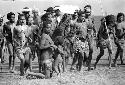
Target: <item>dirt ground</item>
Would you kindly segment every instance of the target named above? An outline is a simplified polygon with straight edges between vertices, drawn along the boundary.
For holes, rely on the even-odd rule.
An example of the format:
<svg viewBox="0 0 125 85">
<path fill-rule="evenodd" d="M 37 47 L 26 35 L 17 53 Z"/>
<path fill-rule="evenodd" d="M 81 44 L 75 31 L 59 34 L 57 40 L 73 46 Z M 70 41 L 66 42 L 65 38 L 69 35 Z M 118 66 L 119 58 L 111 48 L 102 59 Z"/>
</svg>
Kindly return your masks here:
<svg viewBox="0 0 125 85">
<path fill-rule="evenodd" d="M 71 72 L 69 71 L 54 77 L 50 79 L 38 79 L 34 77 L 30 77 L 29 75 L 29 78 L 25 76 L 23 77 L 19 76 L 19 72 L 15 74 L 2 72 L 0 74 L 0 85 L 125 85 L 125 67 L 123 66 L 122 66 L 115 68 L 113 67 L 112 69 L 108 69 L 108 67 L 106 66 L 98 65 L 97 69 L 95 70 L 89 71 L 89 72 L 85 70 L 88 68 L 84 67 L 81 72 L 75 71 L 75 70 Z"/>
<path fill-rule="evenodd" d="M 68 67 L 68 71 L 57 76 L 53 77 L 50 79 L 36 79 L 35 77 L 27 76 L 29 77 L 24 76 L 24 77 L 19 76 L 19 61 L 17 57 L 16 62 L 16 69 L 17 73 L 13 74 L 8 72 L 8 58 L 4 59 L 7 61 L 2 65 L 0 65 L 0 85 L 125 85 L 125 65 L 120 65 L 120 61 L 118 59 L 118 64 L 119 64 L 117 68 L 113 67 L 110 70 L 108 67 L 108 62 L 107 58 L 108 54 L 106 49 L 104 57 L 98 62 L 97 69 L 93 70 L 92 70 L 88 72 L 86 67 L 83 67 L 81 72 L 79 72 L 75 70 L 71 72 L 72 71 L 69 71 L 70 66 L 72 59 L 69 60 L 71 60 Z M 38 72 L 38 68 L 37 57 L 33 62 L 33 69 L 32 71 L 37 73 Z M 94 49 L 92 64 L 93 65 L 95 61 L 97 54 L 98 56 L 99 50 L 100 49 L 95 48 Z M 115 53 L 116 49 L 114 45 L 113 52 L 113 60 L 114 58 Z"/>
</svg>

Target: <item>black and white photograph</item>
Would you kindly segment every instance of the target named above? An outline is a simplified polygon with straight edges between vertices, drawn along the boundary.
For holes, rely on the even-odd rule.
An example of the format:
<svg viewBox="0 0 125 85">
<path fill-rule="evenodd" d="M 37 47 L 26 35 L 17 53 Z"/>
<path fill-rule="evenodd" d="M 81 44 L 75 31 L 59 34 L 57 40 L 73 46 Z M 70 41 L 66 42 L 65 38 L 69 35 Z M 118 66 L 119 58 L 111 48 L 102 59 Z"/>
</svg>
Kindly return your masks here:
<svg viewBox="0 0 125 85">
<path fill-rule="evenodd" d="M 125 24 L 125 0 L 0 0 L 0 85 L 125 85 Z"/>
</svg>

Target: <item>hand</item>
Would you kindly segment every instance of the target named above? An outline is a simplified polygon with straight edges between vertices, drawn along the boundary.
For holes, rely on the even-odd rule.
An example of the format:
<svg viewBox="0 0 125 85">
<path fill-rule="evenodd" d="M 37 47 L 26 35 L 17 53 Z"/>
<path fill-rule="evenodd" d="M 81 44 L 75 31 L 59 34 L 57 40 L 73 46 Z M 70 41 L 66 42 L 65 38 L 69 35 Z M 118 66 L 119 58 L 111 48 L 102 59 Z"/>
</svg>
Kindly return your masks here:
<svg viewBox="0 0 125 85">
<path fill-rule="evenodd" d="M 52 47 L 56 49 L 58 48 L 56 47 L 58 46 L 54 45 L 49 46 Z"/>
<path fill-rule="evenodd" d="M 29 39 L 29 40 L 32 44 L 33 40 L 30 38 Z"/>
<path fill-rule="evenodd" d="M 4 34 L 5 37 L 9 35 L 8 34 Z"/>
</svg>

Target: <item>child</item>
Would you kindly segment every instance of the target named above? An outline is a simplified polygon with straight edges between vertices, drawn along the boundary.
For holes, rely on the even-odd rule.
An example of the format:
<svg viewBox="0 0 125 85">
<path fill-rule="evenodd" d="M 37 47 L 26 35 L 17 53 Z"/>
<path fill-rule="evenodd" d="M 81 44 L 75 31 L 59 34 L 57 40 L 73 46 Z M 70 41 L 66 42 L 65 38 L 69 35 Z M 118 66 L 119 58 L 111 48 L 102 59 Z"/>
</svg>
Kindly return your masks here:
<svg viewBox="0 0 125 85">
<path fill-rule="evenodd" d="M 53 59 L 52 58 L 54 49 L 58 48 L 55 46 L 53 41 L 49 35 L 50 31 L 52 26 L 50 22 L 44 22 L 43 25 L 43 32 L 39 40 L 39 44 L 40 56 L 38 57 L 39 61 L 38 59 L 39 65 L 39 72 L 41 72 L 41 67 L 42 69 L 42 70 L 44 73 L 46 77 L 46 78 L 50 78 L 51 77 L 50 73 L 52 69 L 52 61 Z"/>
<path fill-rule="evenodd" d="M 54 70 L 57 74 L 57 75 L 62 72 L 62 63 L 63 61 L 62 56 L 64 55 L 63 46 L 63 42 L 64 40 L 62 36 L 57 36 L 55 42 L 56 40 L 55 44 L 57 47 L 56 51 L 55 49 L 54 61 L 55 59 L 54 64 Z"/>
</svg>

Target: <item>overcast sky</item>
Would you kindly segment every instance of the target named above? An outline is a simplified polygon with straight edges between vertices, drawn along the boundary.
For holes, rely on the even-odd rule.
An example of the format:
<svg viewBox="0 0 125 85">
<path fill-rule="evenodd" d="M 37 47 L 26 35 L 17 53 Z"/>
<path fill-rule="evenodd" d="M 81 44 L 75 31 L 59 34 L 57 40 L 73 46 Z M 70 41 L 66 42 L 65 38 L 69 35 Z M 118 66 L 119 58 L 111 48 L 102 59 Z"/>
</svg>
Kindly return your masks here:
<svg viewBox="0 0 125 85">
<path fill-rule="evenodd" d="M 33 8 L 34 6 L 38 8 L 39 8 L 40 11 L 43 12 L 43 10 L 48 8 L 50 6 L 63 5 L 61 4 L 68 5 L 76 5 L 80 7 L 82 9 L 86 4 L 90 4 L 92 7 L 93 12 L 91 13 L 94 15 L 102 15 L 101 8 L 99 0 L 15 0 L 14 2 L 6 0 L 0 0 L 0 14 L 3 14 L 1 15 L 5 14 L 10 11 L 18 12 L 23 8 L 26 6 L 29 6 L 27 7 Z M 102 0 L 101 3 L 103 7 L 103 10 L 109 14 L 117 14 L 119 12 L 124 12 L 125 14 L 125 0 Z"/>
</svg>

